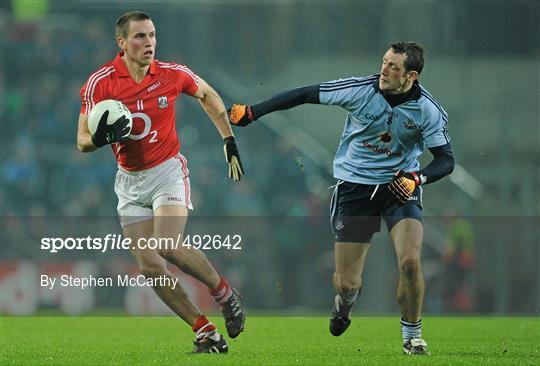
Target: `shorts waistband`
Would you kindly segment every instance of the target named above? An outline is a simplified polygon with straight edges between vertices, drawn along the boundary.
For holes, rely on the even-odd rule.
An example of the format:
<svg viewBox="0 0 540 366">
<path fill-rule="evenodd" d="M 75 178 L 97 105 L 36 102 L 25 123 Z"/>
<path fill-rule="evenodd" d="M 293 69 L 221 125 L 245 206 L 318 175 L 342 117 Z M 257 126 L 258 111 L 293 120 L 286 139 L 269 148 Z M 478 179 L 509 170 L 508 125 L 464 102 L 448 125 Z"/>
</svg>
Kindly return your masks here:
<svg viewBox="0 0 540 366">
<path fill-rule="evenodd" d="M 135 176 L 143 174 L 150 173 L 155 170 L 172 160 L 174 159 L 178 159 L 182 156 L 181 153 L 177 153 L 177 154 L 150 168 L 141 170 L 131 171 L 127 170 L 121 166 L 117 165 L 119 171 L 125 174 Z"/>
</svg>

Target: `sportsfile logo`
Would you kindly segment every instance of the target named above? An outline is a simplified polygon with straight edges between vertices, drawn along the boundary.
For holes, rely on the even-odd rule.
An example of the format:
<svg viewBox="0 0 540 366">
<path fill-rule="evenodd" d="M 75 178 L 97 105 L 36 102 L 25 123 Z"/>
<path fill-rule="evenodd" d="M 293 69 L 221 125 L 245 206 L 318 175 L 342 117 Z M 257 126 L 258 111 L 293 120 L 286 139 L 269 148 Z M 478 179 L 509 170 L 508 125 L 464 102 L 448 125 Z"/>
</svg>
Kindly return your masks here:
<svg viewBox="0 0 540 366">
<path fill-rule="evenodd" d="M 136 248 L 143 250 L 149 249 L 166 250 L 170 249 L 175 250 L 184 247 L 206 250 L 216 250 L 220 249 L 235 250 L 241 250 L 242 237 L 238 234 L 190 234 L 184 235 L 180 233 L 175 237 L 160 237 L 140 238 L 136 240 L 116 234 L 107 234 L 102 237 L 94 237 L 90 236 L 82 237 L 45 237 L 41 239 L 41 250 L 46 251 L 53 254 L 64 251 L 82 251 L 89 250 L 104 253 L 108 251 L 123 250 L 128 250 Z"/>
</svg>

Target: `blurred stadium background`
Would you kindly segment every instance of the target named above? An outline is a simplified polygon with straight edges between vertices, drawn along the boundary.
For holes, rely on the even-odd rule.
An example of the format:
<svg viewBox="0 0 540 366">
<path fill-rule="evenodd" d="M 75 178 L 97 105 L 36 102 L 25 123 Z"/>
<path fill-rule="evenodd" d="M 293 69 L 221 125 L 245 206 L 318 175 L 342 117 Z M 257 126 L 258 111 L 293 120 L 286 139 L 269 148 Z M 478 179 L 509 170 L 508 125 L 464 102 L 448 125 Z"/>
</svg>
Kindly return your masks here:
<svg viewBox="0 0 540 366">
<path fill-rule="evenodd" d="M 415 40 L 427 47 L 427 63 L 420 80 L 451 115 L 449 127 L 458 167 L 451 177 L 425 188 L 426 231 L 424 265 L 427 287 L 425 310 L 429 314 L 465 313 L 538 315 L 540 311 L 540 215 L 539 3 L 535 1 L 386 1 L 145 2 L 33 1 L 0 1 L 1 50 L 0 88 L 2 124 L 1 144 L 1 180 L 2 232 L 0 281 L 2 288 L 1 306 L 3 314 L 34 314 L 42 309 L 59 308 L 67 314 L 84 314 L 97 309 L 114 309 L 135 314 L 161 314 L 163 309 L 151 291 L 139 289 L 46 290 L 39 287 L 38 273 L 57 275 L 61 273 L 106 275 L 137 272 L 128 253 L 45 253 L 39 249 L 39 237 L 119 233 L 113 184 L 116 166 L 109 149 L 84 155 L 75 148 L 77 121 L 80 105 L 79 90 L 91 72 L 115 55 L 114 23 L 121 14 L 134 9 L 149 12 L 157 28 L 157 59 L 186 64 L 216 88 L 229 106 L 234 100 L 251 104 L 284 89 L 348 76 L 375 74 L 388 44 L 398 40 Z M 242 231 L 243 251 L 210 251 L 206 255 L 242 289 L 248 309 L 303 314 L 327 312 L 331 307 L 332 244 L 327 209 L 332 185 L 331 162 L 345 120 L 343 110 L 318 106 L 306 106 L 265 117 L 260 126 L 235 131 L 247 176 L 236 186 L 227 179 L 220 138 L 196 102 L 184 96 L 177 104 L 177 126 L 184 154 L 189 160 L 195 209 L 187 231 L 200 233 Z M 365 289 L 359 308 L 362 314 L 398 313 L 394 297 L 396 265 L 388 234 L 382 229 L 370 253 L 364 277 Z M 191 293 L 212 310 L 203 288 L 187 281 Z"/>
</svg>

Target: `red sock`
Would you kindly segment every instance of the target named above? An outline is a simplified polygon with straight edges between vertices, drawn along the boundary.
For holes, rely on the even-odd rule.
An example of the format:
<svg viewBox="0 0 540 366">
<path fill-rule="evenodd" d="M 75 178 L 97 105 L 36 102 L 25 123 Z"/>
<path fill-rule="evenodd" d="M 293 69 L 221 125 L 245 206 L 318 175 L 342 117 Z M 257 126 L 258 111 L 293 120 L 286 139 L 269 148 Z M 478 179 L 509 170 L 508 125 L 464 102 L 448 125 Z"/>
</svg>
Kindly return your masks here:
<svg viewBox="0 0 540 366">
<path fill-rule="evenodd" d="M 216 329 L 215 325 L 208 320 L 205 315 L 201 315 L 196 321 L 195 325 L 191 328 L 197 335 L 210 332 L 217 330 Z"/>
<path fill-rule="evenodd" d="M 218 285 L 215 289 L 210 289 L 210 293 L 214 300 L 219 303 L 223 303 L 224 301 L 228 300 L 232 293 L 232 290 L 228 282 L 224 277 L 220 277 L 220 281 Z"/>
</svg>

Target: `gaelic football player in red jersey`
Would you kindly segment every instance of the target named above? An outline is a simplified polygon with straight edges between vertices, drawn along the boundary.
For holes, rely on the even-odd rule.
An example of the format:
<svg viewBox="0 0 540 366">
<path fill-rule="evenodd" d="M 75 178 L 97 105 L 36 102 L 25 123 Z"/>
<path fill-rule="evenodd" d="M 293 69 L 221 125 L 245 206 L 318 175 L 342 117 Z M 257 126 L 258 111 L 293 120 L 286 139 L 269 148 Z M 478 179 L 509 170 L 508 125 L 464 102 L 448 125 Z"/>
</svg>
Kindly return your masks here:
<svg viewBox="0 0 540 366">
<path fill-rule="evenodd" d="M 223 102 L 214 89 L 184 65 L 162 62 L 155 59 L 156 31 L 151 18 L 142 12 L 134 11 L 125 14 L 118 19 L 116 26 L 116 38 L 120 51 L 114 60 L 107 63 L 91 74 L 81 91 L 82 104 L 78 125 L 77 143 L 80 151 L 90 152 L 111 143 L 119 168 L 115 183 L 115 191 L 118 197 L 118 211 L 125 236 L 132 239 L 133 247 L 132 252 L 138 263 L 141 273 L 149 279 L 172 278 L 166 266 L 167 261 L 206 285 L 221 309 L 225 318 L 228 335 L 233 339 L 244 329 L 245 315 L 240 306 L 238 293 L 216 271 L 202 252 L 191 247 L 147 249 L 134 245 L 142 238 L 177 238 L 184 230 L 188 212 L 191 208 L 189 174 L 185 157 L 180 154 L 180 145 L 175 126 L 175 99 L 184 93 L 197 99 L 224 139 L 225 156 L 229 166 L 229 176 L 237 182 L 244 173 Z M 158 296 L 179 316 L 191 326 L 196 335 L 194 353 L 224 353 L 228 351 L 227 343 L 215 327 L 190 300 L 181 286 L 174 286 L 172 281 L 155 281 L 154 289 Z M 133 128 L 130 132 L 124 117 L 112 124 L 107 124 L 108 111 L 101 118 L 96 131 L 92 136 L 88 128 L 88 114 L 95 104 L 106 99 L 115 99 L 125 104 L 133 114 Z"/>
</svg>

